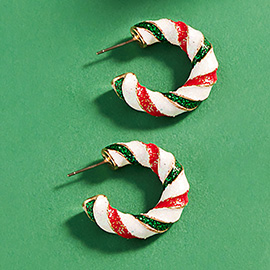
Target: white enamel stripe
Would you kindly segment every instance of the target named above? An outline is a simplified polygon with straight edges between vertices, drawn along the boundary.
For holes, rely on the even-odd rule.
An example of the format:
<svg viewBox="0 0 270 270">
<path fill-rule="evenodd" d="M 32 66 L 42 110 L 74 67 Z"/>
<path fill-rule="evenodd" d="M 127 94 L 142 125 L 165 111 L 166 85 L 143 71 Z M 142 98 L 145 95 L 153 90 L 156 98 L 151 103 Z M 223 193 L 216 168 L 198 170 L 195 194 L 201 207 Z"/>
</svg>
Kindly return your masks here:
<svg viewBox="0 0 270 270">
<path fill-rule="evenodd" d="M 124 156 L 117 151 L 116 150 L 106 149 L 107 152 L 112 156 L 113 160 L 118 167 L 122 167 L 127 165 L 130 164 L 131 164 Z"/>
<path fill-rule="evenodd" d="M 188 26 L 188 32 L 187 47 L 187 51 L 189 59 L 192 61 L 195 56 L 204 42 L 204 38 L 203 34 L 199 31 L 192 28 L 193 27 Z"/>
<path fill-rule="evenodd" d="M 212 87 L 212 85 L 210 86 L 189 86 L 181 87 L 174 92 L 178 94 L 185 98 L 198 101 L 202 101 L 206 99 L 209 95 Z"/>
<path fill-rule="evenodd" d="M 154 92 L 150 90 L 147 89 L 147 93 L 148 93 L 150 99 L 157 109 L 159 111 L 163 114 L 167 116 L 171 116 L 172 117 L 181 113 L 185 112 L 185 110 L 183 110 L 175 106 L 174 103 L 167 98 L 159 92 Z"/>
<path fill-rule="evenodd" d="M 218 63 L 214 53 L 213 48 L 211 48 L 209 52 L 204 57 L 201 61 L 196 64 L 192 70 L 188 80 L 195 78 L 195 77 L 204 75 L 212 72 L 218 68 Z"/>
<path fill-rule="evenodd" d="M 172 197 L 176 197 L 181 195 L 185 193 L 189 190 L 189 185 L 183 169 L 182 171 L 174 181 L 166 187 L 161 196 L 160 201 L 163 201 L 167 199 Z"/>
<path fill-rule="evenodd" d="M 165 223 L 173 223 L 179 220 L 183 210 L 183 208 L 179 208 L 175 209 L 171 208 L 159 208 L 157 209 L 153 209 L 146 213 L 145 216 L 159 221 Z"/>
<path fill-rule="evenodd" d="M 175 22 L 174 24 L 171 20 L 165 19 L 159 19 L 161 20 L 153 21 L 149 21 L 155 24 L 162 32 L 165 37 L 171 44 L 179 46 L 178 37 L 178 33 L 175 27 Z"/>
<path fill-rule="evenodd" d="M 152 35 L 152 33 L 145 29 L 144 28 L 136 27 L 136 29 L 139 33 L 143 39 L 144 41 L 147 45 L 151 45 L 155 43 L 159 42 L 159 41 L 156 37 Z"/>
<path fill-rule="evenodd" d="M 99 196 L 92 197 L 84 202 L 84 208 L 87 213 L 85 203 L 95 198 L 95 202 L 93 208 L 93 215 L 98 226 L 109 233 L 115 233 L 109 220 L 108 215 L 108 209 L 109 203 L 107 197 L 104 195 L 97 195 Z M 160 232 L 156 231 L 148 225 L 141 222 L 132 215 L 123 213 L 117 210 L 116 210 L 123 224 L 130 234 L 138 238 L 142 238 L 144 239 Z M 182 208 L 172 207 L 162 207 L 164 208 L 152 209 L 145 214 L 142 214 L 157 221 L 167 223 L 171 223 L 175 222 L 179 219 L 182 212 Z M 183 170 L 174 181 L 166 187 L 162 194 L 159 202 L 174 197 L 184 194 L 190 188 Z M 172 169 L 175 163 L 175 158 L 172 153 L 171 153 L 159 148 L 158 176 L 161 182 L 164 183 L 164 181 Z M 150 168 L 149 159 L 149 154 L 146 146 L 143 142 L 137 141 L 133 141 L 126 143 L 117 143 L 123 145 L 129 149 L 139 163 L 143 166 Z M 107 150 L 119 167 L 129 164 L 123 156 L 116 151 L 107 149 Z"/>
<path fill-rule="evenodd" d="M 94 216 L 95 220 L 99 227 L 100 227 L 104 230 L 110 233 L 115 233 L 112 229 L 109 222 L 107 210 L 109 205 L 109 203 L 106 196 L 102 195 L 98 195 L 96 200 L 94 204 L 93 211 Z"/>
<path fill-rule="evenodd" d="M 156 234 L 156 232 L 150 230 L 137 219 L 133 216 L 129 214 L 121 213 L 123 212 L 118 211 L 119 217 L 120 215 L 121 220 L 129 232 L 134 236 L 138 238 L 142 238 L 143 239 L 147 238 Z"/>
<path fill-rule="evenodd" d="M 175 163 L 175 158 L 172 154 L 172 153 L 162 150 L 164 149 L 159 148 L 160 151 L 159 160 L 158 172 L 160 180 L 163 185 L 164 181 L 170 172 L 172 168 Z"/>
<path fill-rule="evenodd" d="M 149 168 L 151 167 L 149 163 L 149 156 L 148 154 L 146 145 L 144 143 L 137 141 L 131 141 L 131 142 L 123 144 L 124 145 L 129 149 L 130 149 L 136 159 L 141 165 Z"/>
<path fill-rule="evenodd" d="M 137 98 L 136 91 L 138 81 L 134 73 L 127 73 L 123 81 L 122 86 L 122 91 L 124 98 L 128 105 L 135 109 L 136 110 L 143 111 L 143 110 L 140 105 Z"/>
</svg>

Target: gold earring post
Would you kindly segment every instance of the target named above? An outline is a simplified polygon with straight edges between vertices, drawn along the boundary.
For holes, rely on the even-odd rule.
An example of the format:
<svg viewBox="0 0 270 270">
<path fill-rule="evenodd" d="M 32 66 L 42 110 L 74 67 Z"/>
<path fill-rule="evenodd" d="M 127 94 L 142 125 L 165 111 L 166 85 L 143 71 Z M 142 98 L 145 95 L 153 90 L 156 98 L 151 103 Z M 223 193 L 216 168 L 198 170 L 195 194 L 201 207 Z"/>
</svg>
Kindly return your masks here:
<svg viewBox="0 0 270 270">
<path fill-rule="evenodd" d="M 108 48 L 102 50 L 97 52 L 96 54 L 98 55 L 103 53 L 114 49 L 130 43 L 137 40 L 137 38 L 133 37 L 133 38 L 129 40 L 124 42 Z"/>
<path fill-rule="evenodd" d="M 109 162 L 109 161 L 105 159 L 105 160 L 102 161 L 98 163 L 84 168 L 73 172 L 68 174 L 67 176 L 69 177 L 75 175 L 84 171 L 89 170 L 96 167 Z"/>
</svg>

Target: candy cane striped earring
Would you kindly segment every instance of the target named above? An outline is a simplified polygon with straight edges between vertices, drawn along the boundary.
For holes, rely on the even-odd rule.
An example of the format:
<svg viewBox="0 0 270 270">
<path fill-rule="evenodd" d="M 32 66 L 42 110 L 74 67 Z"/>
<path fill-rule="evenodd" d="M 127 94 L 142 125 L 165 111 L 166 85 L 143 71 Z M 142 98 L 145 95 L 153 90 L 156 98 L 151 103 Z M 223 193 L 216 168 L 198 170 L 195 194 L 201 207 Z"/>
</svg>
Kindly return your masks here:
<svg viewBox="0 0 270 270">
<path fill-rule="evenodd" d="M 102 164 L 108 163 L 115 169 L 131 164 L 139 164 L 150 169 L 157 174 L 163 186 L 163 192 L 159 201 L 156 206 L 145 214 L 134 215 L 123 213 L 112 207 L 105 195 L 98 195 L 90 198 L 84 201 L 83 208 L 89 218 L 96 223 L 101 228 L 107 232 L 117 234 L 125 238 L 137 238 L 144 239 L 154 235 L 166 232 L 180 217 L 184 207 L 188 202 L 188 197 L 189 185 L 182 166 L 171 153 L 165 151 L 151 143 L 147 144 L 139 141 L 132 141 L 128 143 L 118 143 L 108 146 L 101 151 L 105 160 L 97 164 L 72 173 L 67 176 L 70 176 Z"/>
<path fill-rule="evenodd" d="M 205 38 L 201 32 L 196 30 L 182 22 L 177 22 L 167 19 L 161 19 L 156 21 L 145 21 L 134 25 L 131 29 L 132 39 L 128 41 L 101 51 L 96 53 L 99 54 L 132 42 L 137 40 L 143 48 L 158 42 L 168 42 L 179 47 L 186 52 L 192 64 L 192 70 L 188 79 L 184 85 L 176 90 L 165 93 L 154 92 L 141 85 L 138 81 L 136 75 L 132 73 L 125 73 L 113 79 L 112 86 L 115 91 L 120 98 L 126 101 L 129 106 L 136 110 L 146 112 L 151 115 L 156 116 L 166 116 L 173 117 L 185 112 L 193 111 L 200 105 L 202 101 L 208 98 L 211 89 L 217 80 L 217 75 L 218 63 L 213 50 L 211 43 Z"/>
</svg>

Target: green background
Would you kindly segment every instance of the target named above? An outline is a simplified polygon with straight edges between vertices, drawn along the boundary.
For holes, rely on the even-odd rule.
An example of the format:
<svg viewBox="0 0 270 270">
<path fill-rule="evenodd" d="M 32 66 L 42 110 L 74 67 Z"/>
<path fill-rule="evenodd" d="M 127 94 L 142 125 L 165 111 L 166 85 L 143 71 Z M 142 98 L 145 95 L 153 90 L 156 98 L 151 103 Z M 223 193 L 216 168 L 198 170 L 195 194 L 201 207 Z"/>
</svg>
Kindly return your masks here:
<svg viewBox="0 0 270 270">
<path fill-rule="evenodd" d="M 72 0 L 68 1 L 2 0 L 0 4 L 1 100 L 1 220 L 0 269 L 269 269 L 269 152 L 269 1 L 212 0 L 204 1 L 176 1 Z M 190 185 L 189 202 L 180 220 L 165 234 L 145 240 L 127 240 L 104 232 L 87 218 L 80 205 L 87 198 L 97 194 L 106 194 L 113 206 L 125 212 L 139 213 L 153 208 L 163 190 L 157 178 L 150 170 L 130 166 L 113 172 L 105 165 L 72 178 L 67 178 L 65 174 L 101 159 L 100 150 L 105 146 L 114 142 L 140 140 L 154 143 L 175 155 L 184 166 Z M 104 55 L 96 56 L 94 52 L 130 38 L 129 29 L 133 24 L 144 20 L 160 18 L 182 20 L 191 26 L 203 32 L 212 43 L 219 63 L 218 82 L 212 89 L 209 99 L 193 112 L 174 118 L 156 118 L 133 110 L 117 97 L 110 87 L 110 82 L 115 76 L 127 72 L 135 72 L 141 83 L 151 89 L 174 90 L 185 82 L 191 69 L 191 65 L 185 53 L 173 46 L 160 44 L 144 49 L 135 44 L 131 44 Z"/>
</svg>

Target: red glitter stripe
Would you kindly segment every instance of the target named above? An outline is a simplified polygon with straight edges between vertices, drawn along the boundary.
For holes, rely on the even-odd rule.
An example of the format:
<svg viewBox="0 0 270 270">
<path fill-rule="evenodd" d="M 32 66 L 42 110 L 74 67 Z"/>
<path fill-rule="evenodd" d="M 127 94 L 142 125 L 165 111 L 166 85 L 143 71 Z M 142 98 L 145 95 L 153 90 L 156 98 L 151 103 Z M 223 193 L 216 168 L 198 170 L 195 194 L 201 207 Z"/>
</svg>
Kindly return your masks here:
<svg viewBox="0 0 270 270">
<path fill-rule="evenodd" d="M 184 207 L 188 202 L 188 190 L 187 192 L 179 196 L 171 198 L 169 198 L 165 200 L 158 203 L 154 208 L 154 209 L 158 208 L 171 207 Z"/>
<path fill-rule="evenodd" d="M 183 86 L 187 86 L 202 85 L 213 85 L 217 80 L 217 69 L 216 69 L 212 72 L 204 75 L 198 76 L 196 77 L 187 81 Z"/>
<path fill-rule="evenodd" d="M 137 238 L 130 233 L 122 222 L 120 217 L 116 209 L 111 207 L 109 204 L 108 209 L 108 216 L 111 226 L 113 230 L 114 231 L 120 236 L 124 238 L 130 239 L 133 238 Z"/>
<path fill-rule="evenodd" d="M 144 110 L 148 113 L 153 116 L 164 116 L 156 107 L 151 100 L 149 96 L 145 87 L 140 85 L 141 84 L 137 83 L 137 97 L 140 104 L 143 110 Z"/>
<path fill-rule="evenodd" d="M 174 22 L 176 27 L 176 29 L 178 33 L 178 40 L 180 44 L 180 46 L 184 52 L 185 51 L 187 54 L 187 42 L 188 30 L 188 26 L 184 23 L 180 21 L 176 22 Z"/>
<path fill-rule="evenodd" d="M 150 144 L 146 144 L 148 153 L 149 155 L 149 161 L 151 168 L 155 174 L 156 173 L 158 176 L 158 169 L 159 153 L 159 149 L 155 144 L 149 143 Z"/>
</svg>

